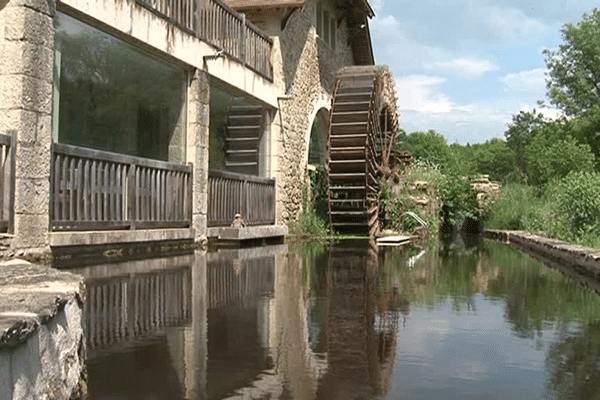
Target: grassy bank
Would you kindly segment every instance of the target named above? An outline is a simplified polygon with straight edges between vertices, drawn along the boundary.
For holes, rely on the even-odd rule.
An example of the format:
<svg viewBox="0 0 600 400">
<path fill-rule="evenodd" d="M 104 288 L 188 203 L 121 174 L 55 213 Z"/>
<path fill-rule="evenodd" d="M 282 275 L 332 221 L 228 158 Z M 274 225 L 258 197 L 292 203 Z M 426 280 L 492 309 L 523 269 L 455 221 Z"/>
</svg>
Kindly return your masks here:
<svg viewBox="0 0 600 400">
<path fill-rule="evenodd" d="M 492 204 L 489 214 L 485 221 L 485 227 L 491 229 L 522 230 L 590 247 L 600 248 L 600 173 L 574 172 L 559 180 L 554 180 L 541 187 L 537 187 L 514 183 L 505 185 L 499 195 Z"/>
</svg>

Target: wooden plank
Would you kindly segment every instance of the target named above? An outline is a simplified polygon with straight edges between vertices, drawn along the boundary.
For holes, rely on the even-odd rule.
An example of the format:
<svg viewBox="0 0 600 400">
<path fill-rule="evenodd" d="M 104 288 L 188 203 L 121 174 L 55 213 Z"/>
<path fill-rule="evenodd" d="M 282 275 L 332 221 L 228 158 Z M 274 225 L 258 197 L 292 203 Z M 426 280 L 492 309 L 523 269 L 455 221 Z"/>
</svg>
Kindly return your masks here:
<svg viewBox="0 0 600 400">
<path fill-rule="evenodd" d="M 110 189 L 109 172 L 110 164 L 105 162 L 103 165 L 103 220 L 112 220 L 109 217 L 109 201 Z"/>
<path fill-rule="evenodd" d="M 5 198 L 9 198 L 15 194 L 9 191 L 9 188 L 7 184 L 7 176 L 9 172 L 10 165 L 9 160 L 10 149 L 10 145 L 1 145 L 0 152 L 0 210 L 0 220 L 8 222 L 8 216 L 11 211 L 10 208 L 5 207 Z"/>
<path fill-rule="evenodd" d="M 67 178 L 68 174 L 67 172 L 68 164 L 70 157 L 65 157 L 62 159 L 61 172 L 60 191 L 61 213 L 61 217 L 62 219 L 66 218 L 68 206 L 67 197 Z"/>
<path fill-rule="evenodd" d="M 75 208 L 77 200 L 75 196 L 75 159 L 71 156 L 68 169 L 69 171 L 69 182 L 70 186 L 69 191 L 69 207 L 68 220 L 75 220 Z"/>
<path fill-rule="evenodd" d="M 96 182 L 97 174 L 97 164 L 96 160 L 92 160 L 90 167 L 90 221 L 97 221 L 97 186 Z"/>
<path fill-rule="evenodd" d="M 91 220 L 91 211 L 90 213 L 91 205 L 91 164 L 90 160 L 85 160 L 83 171 L 84 175 L 83 196 L 84 220 L 88 221 Z"/>
<path fill-rule="evenodd" d="M 97 161 L 102 161 L 126 164 L 134 164 L 150 168 L 155 168 L 181 171 L 186 172 L 191 172 L 191 166 L 187 164 L 176 164 L 163 161 L 144 158 L 125 155 L 111 152 L 103 151 L 56 143 L 54 146 L 54 153 L 58 154 L 93 159 Z"/>
</svg>

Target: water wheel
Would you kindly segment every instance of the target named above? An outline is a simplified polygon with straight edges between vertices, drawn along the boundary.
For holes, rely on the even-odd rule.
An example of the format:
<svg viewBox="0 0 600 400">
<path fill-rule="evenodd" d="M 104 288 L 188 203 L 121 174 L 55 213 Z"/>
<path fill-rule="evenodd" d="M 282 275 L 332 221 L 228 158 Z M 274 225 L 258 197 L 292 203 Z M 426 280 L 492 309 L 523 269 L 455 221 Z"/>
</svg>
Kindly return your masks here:
<svg viewBox="0 0 600 400">
<path fill-rule="evenodd" d="M 398 131 L 398 122 L 394 80 L 388 68 L 377 66 L 344 67 L 338 74 L 333 99 L 327 141 L 327 172 L 329 211 L 331 225 L 337 232 L 368 234 L 375 237 L 379 234 L 378 177 L 386 178 L 391 172 L 392 152 L 396 135 Z"/>
</svg>

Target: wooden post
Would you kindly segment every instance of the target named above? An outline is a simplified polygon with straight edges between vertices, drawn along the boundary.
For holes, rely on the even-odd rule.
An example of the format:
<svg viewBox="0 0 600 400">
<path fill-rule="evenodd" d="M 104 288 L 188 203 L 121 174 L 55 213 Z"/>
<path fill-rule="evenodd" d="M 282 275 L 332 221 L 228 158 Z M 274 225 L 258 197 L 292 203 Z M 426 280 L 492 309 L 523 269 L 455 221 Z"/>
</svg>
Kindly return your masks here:
<svg viewBox="0 0 600 400">
<path fill-rule="evenodd" d="M 14 234 L 15 200 L 15 181 L 16 177 L 15 173 L 16 165 L 16 157 L 17 131 L 12 131 L 10 135 L 11 136 L 10 147 L 10 153 L 8 158 L 10 171 L 9 176 L 9 185 L 8 212 L 8 234 Z"/>
<path fill-rule="evenodd" d="M 137 195 L 136 168 L 135 164 L 131 163 L 129 166 L 129 170 L 127 176 L 127 209 L 126 220 L 129 222 L 131 230 L 135 230 L 137 217 L 136 202 Z"/>
<path fill-rule="evenodd" d="M 239 48 L 240 60 L 243 64 L 245 66 L 247 66 L 246 57 L 246 32 L 247 28 L 246 23 L 246 18 L 245 14 L 241 14 L 241 31 Z"/>
</svg>

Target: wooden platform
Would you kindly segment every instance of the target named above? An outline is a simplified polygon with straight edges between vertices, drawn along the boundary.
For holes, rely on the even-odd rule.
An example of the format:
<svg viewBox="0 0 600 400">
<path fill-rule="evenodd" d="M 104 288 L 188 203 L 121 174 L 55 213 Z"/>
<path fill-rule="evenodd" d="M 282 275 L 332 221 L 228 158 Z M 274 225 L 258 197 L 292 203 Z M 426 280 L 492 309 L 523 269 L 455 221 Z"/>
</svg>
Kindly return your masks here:
<svg viewBox="0 0 600 400">
<path fill-rule="evenodd" d="M 382 237 L 377 239 L 377 244 L 381 246 L 400 246 L 405 244 L 410 243 L 411 238 L 408 236 L 385 236 L 387 237 Z"/>
</svg>

